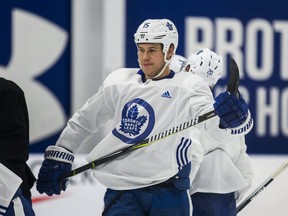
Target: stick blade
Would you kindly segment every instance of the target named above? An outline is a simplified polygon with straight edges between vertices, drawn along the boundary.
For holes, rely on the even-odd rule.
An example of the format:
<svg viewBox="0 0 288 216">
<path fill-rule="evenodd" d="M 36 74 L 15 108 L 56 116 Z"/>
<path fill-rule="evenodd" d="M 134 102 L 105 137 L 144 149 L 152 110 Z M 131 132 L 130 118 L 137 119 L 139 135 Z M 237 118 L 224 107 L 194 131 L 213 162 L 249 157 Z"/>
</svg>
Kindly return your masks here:
<svg viewBox="0 0 288 216">
<path fill-rule="evenodd" d="M 227 88 L 227 91 L 232 94 L 237 95 L 237 93 L 239 85 L 239 70 L 236 61 L 232 58 L 230 58 L 229 71 L 229 76 Z"/>
</svg>

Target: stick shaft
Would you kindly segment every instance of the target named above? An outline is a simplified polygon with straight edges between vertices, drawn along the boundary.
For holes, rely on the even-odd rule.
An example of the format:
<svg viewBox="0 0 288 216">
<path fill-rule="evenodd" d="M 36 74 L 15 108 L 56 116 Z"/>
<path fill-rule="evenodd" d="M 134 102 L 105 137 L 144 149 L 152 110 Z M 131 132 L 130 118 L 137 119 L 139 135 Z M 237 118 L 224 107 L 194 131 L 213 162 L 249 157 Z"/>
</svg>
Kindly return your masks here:
<svg viewBox="0 0 288 216">
<path fill-rule="evenodd" d="M 112 160 L 128 153 L 137 149 L 145 147 L 157 141 L 168 137 L 179 132 L 189 128 L 216 116 L 214 110 L 209 112 L 187 122 L 183 123 L 178 126 L 168 129 L 164 132 L 159 133 L 148 138 L 139 143 L 131 145 L 125 148 L 110 154 L 106 156 L 99 159 L 93 161 L 87 164 L 75 169 L 60 176 L 60 180 L 74 176 L 87 170 L 95 167 Z"/>
<path fill-rule="evenodd" d="M 270 176 L 259 186 L 243 201 L 241 202 L 237 208 L 237 213 L 238 213 L 244 208 L 257 196 L 273 181 L 288 167 L 288 161 L 285 162 L 273 172 L 274 173 Z"/>
</svg>

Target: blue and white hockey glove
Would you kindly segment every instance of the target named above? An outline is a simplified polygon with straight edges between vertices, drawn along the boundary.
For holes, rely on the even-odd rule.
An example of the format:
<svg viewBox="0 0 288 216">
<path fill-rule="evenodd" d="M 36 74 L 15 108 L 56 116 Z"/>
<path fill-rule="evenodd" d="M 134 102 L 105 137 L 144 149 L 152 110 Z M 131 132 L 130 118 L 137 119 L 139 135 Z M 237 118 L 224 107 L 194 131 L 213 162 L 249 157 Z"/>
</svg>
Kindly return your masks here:
<svg viewBox="0 0 288 216">
<path fill-rule="evenodd" d="M 61 192 L 66 190 L 68 183 L 68 179 L 59 180 L 59 176 L 67 172 L 71 171 L 73 162 L 74 160 L 74 156 L 71 152 L 64 148 L 57 146 L 48 146 L 45 152 L 44 160 L 41 167 L 39 171 L 38 178 L 36 185 L 36 187 L 39 193 L 45 193 L 49 196 L 52 196 L 54 194 L 59 195 Z"/>
<path fill-rule="evenodd" d="M 215 98 L 215 102 L 213 105 L 216 113 L 220 118 L 220 127 L 225 128 L 234 128 L 240 126 L 246 120 L 248 113 L 248 108 L 246 103 L 239 93 L 239 100 L 236 95 L 232 94 L 231 94 L 226 91 L 220 94 Z"/>
<path fill-rule="evenodd" d="M 253 118 L 252 118 L 249 110 L 248 109 L 248 114 L 246 119 L 242 124 L 237 127 L 231 128 L 226 128 L 227 132 L 231 134 L 232 135 L 245 135 L 249 133 L 252 129 L 254 124 Z"/>
</svg>

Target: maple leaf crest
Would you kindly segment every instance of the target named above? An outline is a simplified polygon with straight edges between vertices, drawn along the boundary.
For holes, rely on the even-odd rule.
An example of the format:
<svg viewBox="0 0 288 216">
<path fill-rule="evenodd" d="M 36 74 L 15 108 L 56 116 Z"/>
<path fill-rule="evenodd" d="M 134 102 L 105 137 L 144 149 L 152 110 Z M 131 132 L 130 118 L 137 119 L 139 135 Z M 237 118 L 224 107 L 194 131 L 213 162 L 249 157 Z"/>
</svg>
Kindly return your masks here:
<svg viewBox="0 0 288 216">
<path fill-rule="evenodd" d="M 139 113 L 137 105 L 134 105 L 128 110 L 125 116 L 122 116 L 122 119 L 120 124 L 120 128 L 119 130 L 124 132 L 125 133 L 131 135 L 129 136 L 134 135 L 134 136 L 139 134 L 143 125 L 144 125 L 147 120 L 147 116 L 145 116 L 143 115 L 138 117 Z"/>
</svg>

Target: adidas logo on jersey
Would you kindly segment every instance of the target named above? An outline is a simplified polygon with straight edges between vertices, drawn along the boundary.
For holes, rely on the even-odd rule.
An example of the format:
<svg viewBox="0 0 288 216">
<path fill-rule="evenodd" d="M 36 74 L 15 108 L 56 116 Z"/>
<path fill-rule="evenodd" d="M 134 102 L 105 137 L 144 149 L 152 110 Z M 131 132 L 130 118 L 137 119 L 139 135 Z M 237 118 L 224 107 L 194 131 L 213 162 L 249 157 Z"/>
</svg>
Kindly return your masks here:
<svg viewBox="0 0 288 216">
<path fill-rule="evenodd" d="M 161 96 L 161 97 L 168 98 L 172 98 L 169 92 L 170 91 L 168 91 L 164 92 Z"/>
</svg>

